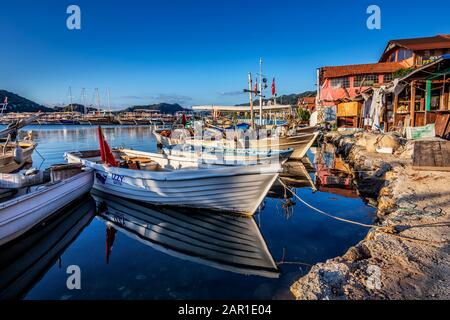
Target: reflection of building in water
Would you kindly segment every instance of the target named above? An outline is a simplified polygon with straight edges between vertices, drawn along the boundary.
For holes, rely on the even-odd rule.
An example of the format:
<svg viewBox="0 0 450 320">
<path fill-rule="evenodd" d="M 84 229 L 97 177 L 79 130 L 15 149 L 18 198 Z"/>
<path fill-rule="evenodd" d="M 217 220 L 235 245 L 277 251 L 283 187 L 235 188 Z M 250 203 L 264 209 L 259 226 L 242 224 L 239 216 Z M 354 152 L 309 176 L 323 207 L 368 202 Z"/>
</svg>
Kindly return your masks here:
<svg viewBox="0 0 450 320">
<path fill-rule="evenodd" d="M 73 242 L 84 228 L 88 225 L 95 215 L 95 204 L 89 196 L 79 204 L 71 208 L 67 208 L 56 214 L 41 227 L 35 228 L 18 239 L 0 247 L 0 299 L 15 299 L 23 297 L 40 279 L 43 274 L 61 257 L 66 248 Z"/>
<path fill-rule="evenodd" d="M 358 198 L 359 196 L 354 184 L 351 170 L 348 164 L 343 161 L 341 157 L 336 155 L 334 146 L 330 144 L 324 144 L 314 150 L 314 160 L 316 168 L 316 186 L 319 191 L 331 193 L 350 198 Z"/>
<path fill-rule="evenodd" d="M 178 258 L 198 263 L 219 269 L 237 273 L 275 278 L 279 277 L 279 270 L 271 255 L 258 227 L 253 218 L 201 211 L 194 211 L 187 209 L 178 209 L 162 207 L 157 207 L 105 194 L 94 190 L 92 194 L 97 203 L 99 210 L 100 217 L 106 221 L 109 228 L 113 227 L 131 238 L 139 241 L 159 251 Z M 110 257 L 112 246 L 112 238 L 107 236 L 107 257 Z M 107 234 L 111 234 L 110 230 Z"/>
</svg>

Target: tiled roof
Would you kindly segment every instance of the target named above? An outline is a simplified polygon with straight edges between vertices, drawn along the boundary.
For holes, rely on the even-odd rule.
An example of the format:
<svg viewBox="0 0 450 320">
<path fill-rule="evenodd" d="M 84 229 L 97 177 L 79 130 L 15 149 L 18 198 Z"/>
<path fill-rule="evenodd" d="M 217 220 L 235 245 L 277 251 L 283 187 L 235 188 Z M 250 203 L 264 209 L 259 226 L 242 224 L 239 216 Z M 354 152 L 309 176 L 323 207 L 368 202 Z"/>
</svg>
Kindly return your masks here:
<svg viewBox="0 0 450 320">
<path fill-rule="evenodd" d="M 309 104 L 311 104 L 309 103 L 314 104 L 316 100 L 316 97 L 306 97 L 302 98 L 302 101 L 307 103 Z"/>
<path fill-rule="evenodd" d="M 391 40 L 390 43 L 396 44 L 403 47 L 407 48 L 411 50 L 424 50 L 439 49 L 443 49 L 450 48 L 450 35 L 439 35 L 431 37 L 416 38 L 410 39 Z"/>
<path fill-rule="evenodd" d="M 332 78 L 349 76 L 356 75 L 371 74 L 375 74 L 392 73 L 398 70 L 403 68 L 403 64 L 396 62 L 384 62 L 386 63 L 364 64 L 353 65 L 337 66 L 330 66 L 321 68 L 323 77 L 326 78 Z"/>
</svg>

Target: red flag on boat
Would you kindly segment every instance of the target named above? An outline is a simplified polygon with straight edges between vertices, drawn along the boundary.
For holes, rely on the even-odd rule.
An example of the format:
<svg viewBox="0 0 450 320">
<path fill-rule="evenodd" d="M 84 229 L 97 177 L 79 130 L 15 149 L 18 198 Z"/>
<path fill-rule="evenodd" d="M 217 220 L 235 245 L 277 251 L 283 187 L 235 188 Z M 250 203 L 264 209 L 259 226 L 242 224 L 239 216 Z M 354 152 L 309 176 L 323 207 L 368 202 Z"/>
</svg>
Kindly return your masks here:
<svg viewBox="0 0 450 320">
<path fill-rule="evenodd" d="M 6 96 L 5 95 L 4 104 L 8 104 L 8 97 Z"/>
<path fill-rule="evenodd" d="M 258 94 L 258 79 L 256 79 L 255 84 L 254 90 L 255 96 Z"/>
<path fill-rule="evenodd" d="M 116 167 L 118 166 L 116 161 L 105 138 L 103 134 L 102 130 L 100 126 L 98 126 L 98 135 L 100 146 L 100 152 L 101 158 L 103 163 L 106 163 L 112 166 Z"/>
<path fill-rule="evenodd" d="M 273 77 L 272 86 L 272 96 L 275 96 L 276 94 L 275 77 L 274 79 Z"/>
<path fill-rule="evenodd" d="M 185 126 L 187 122 L 186 116 L 184 113 L 182 116 L 182 122 L 183 126 Z"/>
</svg>

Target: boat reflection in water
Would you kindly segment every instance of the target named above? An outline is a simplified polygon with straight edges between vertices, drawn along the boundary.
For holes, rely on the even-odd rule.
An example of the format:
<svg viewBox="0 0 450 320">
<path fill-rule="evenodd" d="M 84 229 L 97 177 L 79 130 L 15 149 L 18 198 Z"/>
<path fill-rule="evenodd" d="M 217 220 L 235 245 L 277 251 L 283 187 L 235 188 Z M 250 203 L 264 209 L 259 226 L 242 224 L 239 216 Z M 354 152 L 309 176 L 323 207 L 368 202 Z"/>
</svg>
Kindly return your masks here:
<svg viewBox="0 0 450 320">
<path fill-rule="evenodd" d="M 274 278 L 279 278 L 279 270 L 254 219 L 250 217 L 239 216 L 201 211 L 157 207 L 139 202 L 109 195 L 93 189 L 92 194 L 96 202 L 99 215 L 107 223 L 106 251 L 108 263 L 111 253 L 111 248 L 115 238 L 115 229 L 131 238 L 139 241 L 159 251 L 178 258 L 198 263 L 219 269 L 236 273 Z"/>
<path fill-rule="evenodd" d="M 32 229 L 19 238 L 0 247 L 0 299 L 15 299 L 23 297 L 40 279 L 62 255 L 65 250 L 77 237 L 81 232 L 91 221 L 95 215 L 95 204 L 90 196 L 77 201 L 74 206 L 63 209 L 44 224 Z"/>
</svg>

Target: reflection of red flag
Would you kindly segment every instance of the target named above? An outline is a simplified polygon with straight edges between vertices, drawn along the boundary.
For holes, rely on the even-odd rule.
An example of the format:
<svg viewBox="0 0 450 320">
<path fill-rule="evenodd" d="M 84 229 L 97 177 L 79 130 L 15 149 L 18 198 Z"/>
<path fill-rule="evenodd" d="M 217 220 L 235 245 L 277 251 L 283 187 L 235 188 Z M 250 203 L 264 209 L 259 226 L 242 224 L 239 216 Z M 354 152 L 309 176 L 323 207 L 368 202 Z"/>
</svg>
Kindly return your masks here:
<svg viewBox="0 0 450 320">
<path fill-rule="evenodd" d="M 275 96 L 276 94 L 275 77 L 274 79 L 273 77 L 272 88 L 272 96 Z"/>
<path fill-rule="evenodd" d="M 109 264 L 110 257 L 115 239 L 115 238 L 117 231 L 114 227 L 107 225 L 106 230 L 106 263 Z"/>
<path fill-rule="evenodd" d="M 182 122 L 183 126 L 185 126 L 187 122 L 186 116 L 184 113 L 182 116 Z"/>
<path fill-rule="evenodd" d="M 105 139 L 100 126 L 98 126 L 98 135 L 100 146 L 100 152 L 101 158 L 103 163 L 106 163 L 112 166 L 116 167 L 118 166 L 116 161 L 112 153 L 108 144 Z"/>
</svg>

